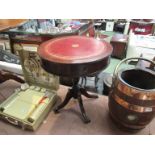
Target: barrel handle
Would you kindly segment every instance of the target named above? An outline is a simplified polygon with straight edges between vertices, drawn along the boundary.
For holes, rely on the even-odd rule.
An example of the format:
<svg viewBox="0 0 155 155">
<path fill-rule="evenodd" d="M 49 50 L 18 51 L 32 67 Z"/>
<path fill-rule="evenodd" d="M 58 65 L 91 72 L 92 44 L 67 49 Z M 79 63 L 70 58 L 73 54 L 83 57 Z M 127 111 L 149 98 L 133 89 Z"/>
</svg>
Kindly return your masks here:
<svg viewBox="0 0 155 155">
<path fill-rule="evenodd" d="M 138 59 L 139 61 L 139 59 L 150 62 L 151 63 L 154 65 L 155 65 L 155 62 L 151 60 L 145 58 L 139 57 L 130 57 L 132 58 L 128 58 L 124 59 L 120 62 L 119 63 L 115 68 L 113 75 L 114 79 L 117 75 L 118 74 L 118 70 L 121 64 L 129 60 Z"/>
</svg>

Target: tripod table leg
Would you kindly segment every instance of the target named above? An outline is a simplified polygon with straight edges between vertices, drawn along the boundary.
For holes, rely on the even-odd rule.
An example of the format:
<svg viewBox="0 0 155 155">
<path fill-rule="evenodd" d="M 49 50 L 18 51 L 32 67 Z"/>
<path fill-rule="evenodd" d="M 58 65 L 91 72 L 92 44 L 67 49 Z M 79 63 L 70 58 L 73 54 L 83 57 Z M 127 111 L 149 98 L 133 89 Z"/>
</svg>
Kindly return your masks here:
<svg viewBox="0 0 155 155">
<path fill-rule="evenodd" d="M 80 108 L 82 115 L 82 116 L 84 123 L 89 123 L 90 121 L 90 120 L 86 115 L 85 109 L 84 108 L 83 103 L 80 92 L 78 95 L 78 99 L 77 97 L 79 104 Z"/>
<path fill-rule="evenodd" d="M 89 98 L 98 98 L 98 96 L 93 94 L 89 94 L 84 88 L 80 88 L 81 94 Z"/>
<path fill-rule="evenodd" d="M 69 89 L 64 100 L 61 104 L 54 108 L 54 112 L 57 113 L 59 112 L 59 110 L 66 106 L 69 101 L 73 96 L 73 95 L 71 88 L 70 91 Z"/>
</svg>

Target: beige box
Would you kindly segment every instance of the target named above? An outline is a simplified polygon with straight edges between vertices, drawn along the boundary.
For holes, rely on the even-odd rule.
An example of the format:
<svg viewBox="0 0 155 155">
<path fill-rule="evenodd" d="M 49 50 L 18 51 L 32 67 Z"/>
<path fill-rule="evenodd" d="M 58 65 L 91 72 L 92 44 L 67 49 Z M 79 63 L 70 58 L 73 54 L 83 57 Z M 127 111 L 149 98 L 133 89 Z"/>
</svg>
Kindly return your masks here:
<svg viewBox="0 0 155 155">
<path fill-rule="evenodd" d="M 14 125 L 22 127 L 24 129 L 36 130 L 39 126 L 44 120 L 57 100 L 57 96 L 56 91 L 58 89 L 59 85 L 59 80 L 58 76 L 57 76 L 50 74 L 43 70 L 40 64 L 40 60 L 36 50 L 35 52 L 34 49 L 38 49 L 36 44 L 36 48 L 34 48 L 34 44 L 32 49 L 31 51 L 31 47 L 27 47 L 28 45 L 23 44 L 19 44 L 15 46 L 14 46 L 18 52 L 19 56 L 20 56 L 22 68 L 24 75 L 24 76 L 26 83 L 21 85 L 21 88 L 17 89 L 14 94 L 13 94 L 7 99 L 2 103 L 0 105 L 0 117 L 10 123 Z"/>
</svg>

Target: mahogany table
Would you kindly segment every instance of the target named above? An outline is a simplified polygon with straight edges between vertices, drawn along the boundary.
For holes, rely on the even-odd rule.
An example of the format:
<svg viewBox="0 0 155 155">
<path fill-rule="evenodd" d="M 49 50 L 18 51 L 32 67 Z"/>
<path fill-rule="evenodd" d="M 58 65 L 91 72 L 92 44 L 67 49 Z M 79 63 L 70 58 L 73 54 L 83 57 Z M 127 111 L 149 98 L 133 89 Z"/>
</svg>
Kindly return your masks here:
<svg viewBox="0 0 155 155">
<path fill-rule="evenodd" d="M 110 56 L 112 52 L 112 47 L 109 43 L 102 41 L 102 42 L 93 38 L 91 38 L 80 36 L 69 36 L 67 37 L 63 37 L 56 39 L 50 40 L 41 44 L 38 50 L 38 53 L 41 59 L 41 63 L 43 68 L 48 72 L 57 75 L 61 76 L 70 77 L 72 78 L 73 84 L 72 88 L 68 90 L 67 94 L 63 102 L 54 109 L 55 114 L 56 113 L 65 106 L 66 106 L 69 101 L 72 97 L 78 100 L 78 101 L 82 115 L 83 121 L 86 123 L 90 122 L 90 120 L 86 115 L 81 95 L 83 95 L 89 98 L 96 98 L 99 96 L 95 95 L 88 94 L 86 90 L 79 85 L 78 84 L 79 78 L 82 76 L 90 75 L 100 71 L 104 69 L 108 65 L 110 60 Z"/>
</svg>

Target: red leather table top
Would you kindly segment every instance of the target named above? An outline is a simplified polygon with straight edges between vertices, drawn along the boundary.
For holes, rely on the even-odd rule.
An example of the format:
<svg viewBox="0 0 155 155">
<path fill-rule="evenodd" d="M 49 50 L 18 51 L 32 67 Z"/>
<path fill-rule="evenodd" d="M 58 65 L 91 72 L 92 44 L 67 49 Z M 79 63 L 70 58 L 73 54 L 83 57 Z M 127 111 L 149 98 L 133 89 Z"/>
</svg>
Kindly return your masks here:
<svg viewBox="0 0 155 155">
<path fill-rule="evenodd" d="M 106 42 L 102 42 L 98 40 L 91 38 L 80 36 L 71 36 L 67 37 L 63 37 L 55 39 L 50 40 L 40 45 L 38 53 L 39 53 L 40 57 L 47 60 L 52 62 L 69 64 L 80 63 L 85 63 L 94 61 L 102 59 L 110 55 L 112 51 L 112 48 L 110 44 Z"/>
<path fill-rule="evenodd" d="M 82 36 L 65 36 L 67 37 L 63 37 L 55 39 L 50 40 L 41 44 L 38 50 L 38 53 L 41 59 L 41 64 L 42 66 L 47 72 L 52 73 L 56 75 L 70 77 L 78 77 L 92 74 L 100 71 L 104 69 L 109 64 L 110 56 L 112 52 L 112 47 L 109 43 L 105 42 L 102 42 L 93 38 L 90 38 Z"/>
</svg>

